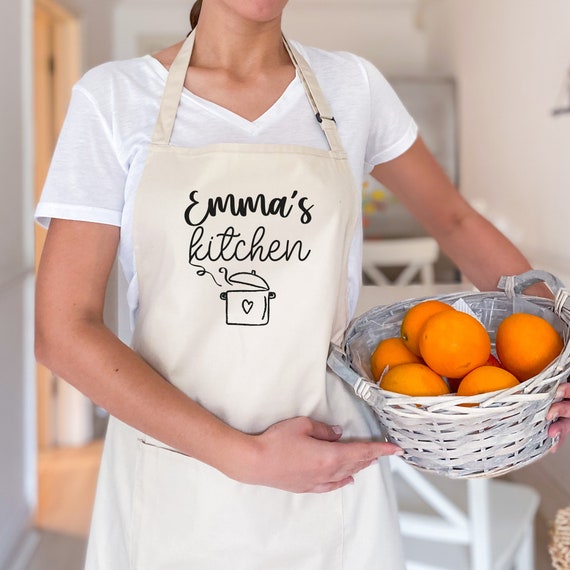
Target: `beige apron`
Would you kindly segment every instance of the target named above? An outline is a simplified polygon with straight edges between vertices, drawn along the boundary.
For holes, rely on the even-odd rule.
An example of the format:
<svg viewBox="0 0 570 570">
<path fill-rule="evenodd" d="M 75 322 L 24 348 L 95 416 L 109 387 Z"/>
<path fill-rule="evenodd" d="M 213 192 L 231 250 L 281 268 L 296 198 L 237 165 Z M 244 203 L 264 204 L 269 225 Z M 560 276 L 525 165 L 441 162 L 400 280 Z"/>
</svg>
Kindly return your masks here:
<svg viewBox="0 0 570 570">
<path fill-rule="evenodd" d="M 136 197 L 134 225 L 135 254 L 141 302 L 132 346 L 142 357 L 172 383 L 230 425 L 245 432 L 258 433 L 280 420 L 301 415 L 343 426 L 345 438 L 380 437 L 372 414 L 325 368 L 330 342 L 341 342 L 347 322 L 347 258 L 358 217 L 359 194 L 327 105 L 308 64 L 286 43 L 316 114 L 315 128 L 323 127 L 330 151 L 293 145 L 221 144 L 198 148 L 179 148 L 169 145 L 193 44 L 192 34 L 172 65 L 143 177 Z M 403 568 L 397 519 L 389 475 L 382 461 L 357 475 L 355 484 L 327 494 L 296 494 L 265 487 L 242 484 L 111 418 L 103 457 L 87 560 L 87 570 L 346 570 Z"/>
</svg>

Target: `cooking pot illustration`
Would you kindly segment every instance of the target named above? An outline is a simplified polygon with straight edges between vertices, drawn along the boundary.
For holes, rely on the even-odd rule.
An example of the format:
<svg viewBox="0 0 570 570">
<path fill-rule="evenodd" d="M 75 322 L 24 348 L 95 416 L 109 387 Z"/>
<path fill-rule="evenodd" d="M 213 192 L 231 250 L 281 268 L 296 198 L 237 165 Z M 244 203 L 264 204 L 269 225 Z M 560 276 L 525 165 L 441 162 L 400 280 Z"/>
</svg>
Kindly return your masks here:
<svg viewBox="0 0 570 570">
<path fill-rule="evenodd" d="M 276 298 L 276 293 L 269 291 L 269 284 L 253 270 L 249 273 L 245 272 L 235 273 L 226 280 L 237 287 L 220 294 L 221 299 L 226 301 L 226 325 L 262 326 L 269 324 L 270 300 Z"/>
</svg>

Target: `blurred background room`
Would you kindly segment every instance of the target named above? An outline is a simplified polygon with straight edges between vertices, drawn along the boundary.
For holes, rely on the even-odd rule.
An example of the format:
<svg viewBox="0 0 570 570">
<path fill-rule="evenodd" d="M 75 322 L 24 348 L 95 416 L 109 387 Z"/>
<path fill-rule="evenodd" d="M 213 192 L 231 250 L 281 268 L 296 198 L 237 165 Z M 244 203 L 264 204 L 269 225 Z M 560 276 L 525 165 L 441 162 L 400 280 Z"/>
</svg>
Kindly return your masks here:
<svg viewBox="0 0 570 570">
<path fill-rule="evenodd" d="M 0 350 L 1 372 L 0 411 L 1 449 L 0 488 L 0 570 L 81 570 L 107 414 L 35 362 L 33 354 L 33 296 L 35 271 L 45 233 L 33 224 L 33 213 L 68 104 L 71 87 L 86 70 L 111 59 L 134 58 L 181 40 L 189 30 L 188 15 L 192 0 L 3 0 L 0 9 L 0 38 L 2 130 L 0 136 Z M 420 130 L 432 152 L 462 193 L 527 255 L 536 268 L 546 269 L 570 285 L 570 227 L 567 214 L 570 209 L 570 1 L 561 0 L 290 0 L 283 26 L 288 37 L 326 49 L 352 51 L 372 61 L 384 73 L 419 124 Z M 363 283 L 388 287 L 461 284 L 461 275 L 384 187 L 366 179 L 363 192 L 365 251 Z M 570 505 L 570 444 L 561 451 L 508 476 L 509 481 L 534 489 L 541 499 L 533 515 L 534 550 L 531 568 L 550 569 L 548 527 L 559 509 Z M 116 269 L 108 294 L 106 321 L 126 342 L 130 337 L 122 277 Z M 400 273 L 410 264 L 412 272 Z"/>
</svg>

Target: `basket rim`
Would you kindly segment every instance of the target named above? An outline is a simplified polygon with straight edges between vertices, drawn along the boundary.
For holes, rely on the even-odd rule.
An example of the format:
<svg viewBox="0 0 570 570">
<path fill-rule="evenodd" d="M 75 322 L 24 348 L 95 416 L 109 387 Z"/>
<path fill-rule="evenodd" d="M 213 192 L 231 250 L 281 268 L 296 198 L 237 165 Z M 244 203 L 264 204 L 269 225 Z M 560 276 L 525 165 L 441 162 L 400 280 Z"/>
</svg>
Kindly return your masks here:
<svg viewBox="0 0 570 570">
<path fill-rule="evenodd" d="M 567 318 L 556 312 L 556 301 L 545 297 L 517 294 L 516 296 L 535 304 L 540 308 L 551 311 L 560 321 L 565 329 L 563 350 L 553 361 L 538 374 L 510 388 L 468 396 L 459 396 L 455 393 L 433 396 L 412 396 L 384 390 L 374 381 L 362 373 L 358 368 L 354 368 L 348 344 L 352 335 L 358 332 L 371 316 L 377 317 L 385 313 L 391 316 L 399 310 L 403 310 L 422 301 L 434 299 L 450 303 L 462 299 L 467 302 L 475 300 L 495 299 L 512 301 L 513 297 L 505 291 L 460 291 L 439 295 L 430 295 L 407 299 L 390 304 L 374 306 L 353 319 L 348 327 L 345 335 L 344 352 L 346 359 L 345 365 L 353 369 L 363 381 L 371 385 L 385 403 L 393 404 L 417 402 L 421 407 L 435 405 L 439 407 L 451 401 L 450 409 L 468 403 L 480 405 L 471 410 L 492 410 L 495 404 L 500 404 L 502 398 L 517 394 L 529 400 L 536 399 L 531 391 L 543 384 L 560 383 L 563 376 L 570 371 L 570 313 Z M 545 394 L 552 390 L 551 388 L 541 393 Z"/>
<path fill-rule="evenodd" d="M 528 392 L 528 388 L 538 385 L 558 381 L 570 371 L 570 361 L 553 375 L 549 375 L 553 369 L 558 367 L 558 359 L 563 355 L 560 355 L 546 368 L 537 375 L 526 380 L 513 387 L 467 396 L 459 396 L 454 393 L 445 394 L 436 396 L 414 396 L 393 392 L 383 389 L 376 383 L 367 378 L 363 377 L 363 380 L 375 386 L 379 393 L 387 399 L 395 400 L 398 399 L 410 401 L 411 400 L 426 404 L 435 403 L 443 403 L 447 401 L 452 401 L 457 403 L 456 405 L 467 403 L 480 403 L 487 404 L 481 407 L 486 408 L 495 403 L 499 403 L 499 395 L 502 397 L 516 394 L 520 394 L 528 397 L 533 400 L 536 393 Z"/>
<path fill-rule="evenodd" d="M 509 296 L 504 291 L 478 291 L 467 290 L 437 295 L 429 295 L 405 299 L 400 301 L 383 305 L 379 304 L 352 318 L 346 330 L 345 338 L 349 337 L 351 332 L 359 323 L 372 314 L 380 312 L 390 312 L 398 308 L 404 308 L 428 300 L 438 300 L 443 302 L 452 301 L 456 301 L 460 299 L 483 299 L 487 298 L 492 299 L 512 300 L 514 298 Z M 523 295 L 517 295 L 517 297 L 551 310 L 559 318 L 564 321 L 561 315 L 556 312 L 556 304 L 554 300 L 539 296 Z M 564 324 L 570 327 L 569 323 Z"/>
</svg>

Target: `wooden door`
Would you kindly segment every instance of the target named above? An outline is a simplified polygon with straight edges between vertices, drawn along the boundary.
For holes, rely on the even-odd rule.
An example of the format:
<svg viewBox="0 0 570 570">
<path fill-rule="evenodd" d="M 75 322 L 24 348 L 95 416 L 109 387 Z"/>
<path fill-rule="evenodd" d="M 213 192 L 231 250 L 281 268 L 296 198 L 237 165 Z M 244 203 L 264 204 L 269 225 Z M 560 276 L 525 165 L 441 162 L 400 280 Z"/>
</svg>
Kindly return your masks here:
<svg viewBox="0 0 570 570">
<path fill-rule="evenodd" d="M 69 102 L 72 87 L 79 77 L 81 71 L 80 58 L 80 33 L 78 19 L 52 0 L 34 0 L 34 102 L 35 124 L 35 199 L 39 199 L 60 129 L 62 125 Z M 53 374 L 43 366 L 37 365 L 37 376 L 38 445 L 40 449 L 51 446 L 54 441 L 54 394 L 56 383 Z M 47 232 L 36 224 L 35 235 L 36 269 L 39 260 Z"/>
</svg>

